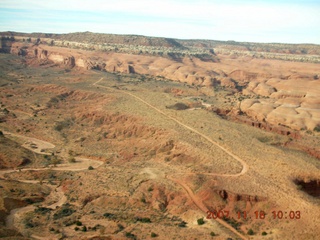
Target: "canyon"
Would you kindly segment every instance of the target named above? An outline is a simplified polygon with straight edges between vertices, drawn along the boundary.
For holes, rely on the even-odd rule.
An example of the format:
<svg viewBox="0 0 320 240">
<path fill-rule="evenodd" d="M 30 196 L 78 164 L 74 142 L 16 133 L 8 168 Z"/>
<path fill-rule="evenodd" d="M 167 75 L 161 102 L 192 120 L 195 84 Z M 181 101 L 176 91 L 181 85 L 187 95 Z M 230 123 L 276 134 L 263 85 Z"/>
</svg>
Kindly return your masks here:
<svg viewBox="0 0 320 240">
<path fill-rule="evenodd" d="M 0 59 L 0 111 L 0 194 L 0 219 L 2 223 L 0 234 L 18 239 L 146 239 L 155 237 L 159 239 L 239 239 L 312 239 L 319 235 L 318 227 L 320 148 L 320 90 L 319 45 L 305 45 L 244 43 L 201 40 L 188 40 L 88 33 L 54 34 L 1 32 Z M 294 216 L 278 219 L 273 217 L 273 211 L 294 212 Z M 214 219 L 207 219 L 208 211 L 227 214 Z"/>
</svg>

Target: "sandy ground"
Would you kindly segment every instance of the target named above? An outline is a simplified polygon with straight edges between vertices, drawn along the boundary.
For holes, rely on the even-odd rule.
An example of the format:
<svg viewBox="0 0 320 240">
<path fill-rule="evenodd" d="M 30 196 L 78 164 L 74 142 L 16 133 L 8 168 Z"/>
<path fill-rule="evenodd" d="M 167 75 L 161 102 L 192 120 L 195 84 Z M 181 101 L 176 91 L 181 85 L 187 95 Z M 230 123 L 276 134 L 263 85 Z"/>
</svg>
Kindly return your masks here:
<svg viewBox="0 0 320 240">
<path fill-rule="evenodd" d="M 280 137 L 243 125 L 223 120 L 202 109 L 193 108 L 193 111 L 173 111 L 165 107 L 184 100 L 183 96 L 178 97 L 163 89 L 172 86 L 187 96 L 203 97 L 201 91 L 178 83 L 163 83 L 159 81 L 139 83 L 137 78 L 134 83 L 127 82 L 130 76 L 120 81 L 108 79 L 108 75 L 95 72 L 83 76 L 73 73 L 35 80 L 48 81 L 44 85 L 36 83 L 33 88 L 29 87 L 30 96 L 23 95 L 26 87 L 22 86 L 20 90 L 8 88 L 6 95 L 12 94 L 16 97 L 4 101 L 10 111 L 17 112 L 18 117 L 3 127 L 12 132 L 18 129 L 22 132 L 28 130 L 31 137 L 11 135 L 11 139 L 20 139 L 30 149 L 42 153 L 41 149 L 55 147 L 51 142 L 55 143 L 57 149 L 64 154 L 71 150 L 83 157 L 76 157 L 76 163 L 61 164 L 47 168 L 25 168 L 20 171 L 37 170 L 36 177 L 41 171 L 50 169 L 62 176 L 63 186 L 54 187 L 44 204 L 52 209 L 62 205 L 68 199 L 73 207 L 77 209 L 78 217 L 89 226 L 100 224 L 104 225 L 106 220 L 102 214 L 112 209 L 118 216 L 126 217 L 126 221 L 116 219 L 127 226 L 125 231 L 132 231 L 142 237 L 151 229 L 144 225 L 144 230 L 136 230 L 143 225 L 130 223 L 136 214 L 153 217 L 156 211 L 163 210 L 158 206 L 165 206 L 166 213 L 162 215 L 173 214 L 188 222 L 188 227 L 179 233 L 203 233 L 210 239 L 210 226 L 221 235 L 218 239 L 225 239 L 224 236 L 237 236 L 242 239 L 248 238 L 245 234 L 250 227 L 258 232 L 252 238 L 261 239 L 261 231 L 267 231 L 270 239 L 288 239 L 288 233 L 292 232 L 292 239 L 310 239 L 317 230 L 310 232 L 311 228 L 317 226 L 317 216 L 318 202 L 297 189 L 292 180 L 297 176 L 318 179 L 319 173 L 316 162 L 301 153 L 263 143 L 260 139 L 272 139 L 282 141 Z M 253 212 L 264 210 L 268 211 L 268 219 L 245 222 L 241 228 L 242 232 L 236 231 L 224 221 L 207 222 L 204 226 L 198 226 L 197 219 L 205 217 L 207 209 L 218 206 L 222 204 L 229 211 L 239 209 Z M 285 211 L 301 211 L 302 215 L 301 220 L 282 221 L 271 219 L 271 212 L 280 210 Z M 35 107 L 37 103 L 45 110 L 37 112 L 38 116 L 34 117 L 33 111 L 20 105 L 28 101 Z M 159 229 L 173 235 L 173 231 L 158 218 L 154 223 Z M 42 236 L 53 234 L 48 229 L 53 223 L 49 222 L 34 230 L 41 236 L 40 230 L 44 229 Z M 80 237 L 80 232 L 75 232 L 74 225 L 64 228 L 68 236 Z M 209 102 L 206 107 L 216 104 L 215 93 L 212 89 L 212 95 L 205 100 Z M 57 123 L 70 123 L 61 131 L 54 130 Z M 109 234 L 113 234 L 117 229 L 110 220 Z M 11 215 L 11 222 L 20 214 L 17 208 Z M 59 98 L 59 102 L 51 107 L 44 107 L 53 100 Z M 47 142 L 32 138 L 34 136 L 44 137 Z M 19 109 L 27 112 L 19 119 Z M 38 183 L 38 181 L 26 180 L 22 177 L 22 182 Z M 1 177 L 13 171 L 0 171 Z M 90 166 L 94 167 L 95 171 L 84 171 Z M 227 199 L 221 200 L 223 194 L 228 195 Z M 231 61 L 230 69 L 236 67 Z M 91 216 L 92 209 L 97 212 Z M 145 203 L 140 202 L 144 196 Z M 106 164 L 101 168 L 102 161 Z M 95 233 L 89 232 L 86 236 Z M 102 159 L 97 161 L 91 159 Z"/>
</svg>

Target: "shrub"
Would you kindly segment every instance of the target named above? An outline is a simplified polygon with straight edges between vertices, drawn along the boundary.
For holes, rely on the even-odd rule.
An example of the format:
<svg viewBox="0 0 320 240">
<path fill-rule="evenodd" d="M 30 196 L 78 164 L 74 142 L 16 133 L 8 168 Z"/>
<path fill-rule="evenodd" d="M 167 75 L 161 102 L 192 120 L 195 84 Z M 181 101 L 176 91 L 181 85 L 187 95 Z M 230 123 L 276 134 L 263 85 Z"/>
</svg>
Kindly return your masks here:
<svg viewBox="0 0 320 240">
<path fill-rule="evenodd" d="M 152 239 L 153 238 L 158 237 L 158 234 L 157 234 L 153 232 L 151 234 Z"/>
<path fill-rule="evenodd" d="M 136 236 L 130 232 L 126 232 L 125 235 L 127 238 L 136 239 Z"/>
<path fill-rule="evenodd" d="M 91 165 L 90 167 L 89 165 L 88 170 L 94 170 L 94 169 Z"/>
<path fill-rule="evenodd" d="M 179 103 L 181 102 L 177 103 L 171 106 L 166 106 L 166 108 L 176 110 L 185 110 L 189 108 L 189 106 L 183 103 Z"/>
<path fill-rule="evenodd" d="M 100 224 L 96 224 L 93 228 L 92 226 L 92 230 L 95 231 L 98 229 L 101 229 L 102 226 Z"/>
<path fill-rule="evenodd" d="M 26 222 L 25 224 L 25 228 L 31 228 L 35 227 L 35 224 L 31 222 Z"/>
<path fill-rule="evenodd" d="M 120 224 L 116 225 L 118 226 L 118 230 L 121 231 L 124 229 L 124 226 Z"/>
<path fill-rule="evenodd" d="M 138 221 L 139 221 L 143 223 L 151 223 L 151 219 L 149 218 L 144 218 L 136 217 L 135 220 Z"/>
<path fill-rule="evenodd" d="M 77 231 L 80 229 L 77 227 L 75 227 L 74 230 Z"/>
<path fill-rule="evenodd" d="M 232 219 L 228 218 L 223 218 L 223 220 L 224 220 L 234 228 L 237 229 L 241 226 L 241 223 L 236 221 L 235 219 L 231 218 Z"/>
<path fill-rule="evenodd" d="M 43 207 L 39 207 L 34 210 L 35 213 L 39 213 L 43 215 L 44 215 L 52 210 L 49 208 Z"/>
<path fill-rule="evenodd" d="M 51 164 L 55 165 L 54 166 L 54 167 L 58 166 L 56 165 L 61 163 L 61 160 L 56 157 L 52 158 L 54 159 L 51 158 Z"/>
<path fill-rule="evenodd" d="M 76 225 L 78 226 L 82 226 L 82 222 L 80 221 L 76 221 Z"/>
<path fill-rule="evenodd" d="M 217 235 L 213 232 L 211 232 L 210 234 L 211 236 L 215 236 Z"/>
<path fill-rule="evenodd" d="M 115 214 L 109 213 L 108 212 L 102 215 L 106 218 L 113 219 L 115 218 Z"/>
<path fill-rule="evenodd" d="M 83 226 L 82 229 L 83 232 L 86 232 L 87 231 L 87 227 L 85 226 Z"/>
<path fill-rule="evenodd" d="M 185 225 L 188 224 L 184 221 L 183 221 L 179 223 L 178 226 L 179 227 L 183 228 L 187 226 Z"/>
<path fill-rule="evenodd" d="M 263 233 L 262 231 L 262 236 L 268 235 L 266 234 L 268 233 L 264 231 Z"/>
<path fill-rule="evenodd" d="M 254 231 L 251 229 L 249 229 L 247 233 L 249 235 L 254 235 Z"/>
<path fill-rule="evenodd" d="M 203 225 L 205 223 L 203 218 L 201 218 L 197 220 L 198 225 Z"/>
<path fill-rule="evenodd" d="M 68 216 L 72 215 L 72 214 L 76 211 L 72 209 L 67 206 L 63 206 L 65 207 L 62 207 L 62 209 L 53 215 L 53 216 L 55 220 Z"/>
<path fill-rule="evenodd" d="M 315 130 L 313 131 L 320 132 L 320 125 L 317 125 L 314 129 Z"/>
</svg>

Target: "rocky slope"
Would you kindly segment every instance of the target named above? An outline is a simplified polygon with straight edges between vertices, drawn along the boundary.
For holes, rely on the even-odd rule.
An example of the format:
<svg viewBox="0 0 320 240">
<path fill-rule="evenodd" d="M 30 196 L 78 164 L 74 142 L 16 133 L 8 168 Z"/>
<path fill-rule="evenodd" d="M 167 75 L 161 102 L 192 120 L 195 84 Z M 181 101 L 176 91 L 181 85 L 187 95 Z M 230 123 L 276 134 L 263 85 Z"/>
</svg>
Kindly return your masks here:
<svg viewBox="0 0 320 240">
<path fill-rule="evenodd" d="M 253 120 L 262 123 L 266 122 L 274 126 L 282 125 L 295 130 L 314 130 L 320 123 L 320 101 L 319 64 L 294 62 L 288 60 L 316 62 L 320 59 L 318 45 L 309 45 L 261 44 L 194 40 L 178 40 L 162 38 L 152 38 L 140 36 L 131 36 L 104 34 L 78 33 L 60 35 L 48 34 L 15 34 L 6 32 L 7 36 L 2 38 L 2 50 L 25 57 L 28 64 L 38 65 L 57 64 L 64 68 L 77 68 L 85 70 L 91 69 L 104 71 L 155 77 L 159 80 L 167 79 L 186 83 L 192 85 L 211 87 L 221 87 L 231 90 L 232 94 L 237 93 L 238 97 L 233 105 L 235 112 L 244 114 Z M 270 60 L 275 58 L 284 59 L 288 61 Z"/>
<path fill-rule="evenodd" d="M 249 237 L 248 230 L 252 229 L 255 234 L 254 239 L 260 239 L 263 232 L 267 233 L 267 238 L 284 239 L 292 238 L 299 239 L 312 239 L 319 235 L 317 227 L 320 223 L 317 217 L 318 200 L 313 197 L 318 195 L 319 161 L 298 151 L 293 151 L 269 144 L 273 140 L 281 143 L 290 137 L 261 131 L 255 128 L 225 120 L 203 109 L 198 108 L 212 105 L 231 112 L 240 111 L 237 103 L 244 102 L 244 97 L 261 100 L 269 98 L 256 94 L 251 82 L 259 83 L 271 76 L 277 77 L 289 74 L 288 69 L 296 71 L 301 75 L 313 73 L 312 65 L 286 65 L 282 62 L 277 62 L 264 69 L 259 67 L 271 62 L 220 57 L 220 63 L 204 62 L 198 59 L 195 63 L 207 70 L 213 69 L 217 74 L 213 87 L 192 86 L 171 81 L 159 81 L 153 76 L 88 71 L 84 68 L 49 59 L 51 53 L 74 57 L 75 63 L 80 55 L 87 52 L 40 45 L 23 48 L 27 55 L 20 57 L 8 54 L 0 54 L 1 86 L 0 96 L 2 113 L 9 113 L 0 124 L 1 128 L 13 134 L 19 130 L 20 138 L 29 137 L 51 143 L 55 147 L 49 157 L 62 156 L 61 163 L 51 169 L 43 169 L 50 162 L 43 156 L 36 170 L 3 171 L 0 192 L 2 198 L 18 193 L 23 197 L 30 198 L 28 194 L 45 192 L 41 196 L 43 201 L 17 217 L 15 224 L 22 235 L 40 239 L 85 239 L 122 239 L 127 238 L 148 239 L 157 234 L 159 239 L 212 239 L 213 234 L 218 239 L 236 238 L 240 234 Z M 230 212 L 229 217 L 218 222 L 207 219 L 206 209 Z M 273 219 L 272 211 L 294 212 L 299 219 Z M 94 165 L 78 168 L 80 156 L 101 161 L 102 165 Z M 107 55 L 97 52 L 82 57 L 108 59 L 113 55 L 123 62 L 128 61 L 121 54 Z M 134 68 L 151 56 L 138 56 L 131 64 Z M 4 218 L 10 209 L 21 206 L 17 205 L 9 208 L 0 207 L 0 217 Z M 266 213 L 264 219 L 256 219 L 256 211 Z M 25 187 L 17 185 L 15 180 L 26 181 Z M 242 92 L 247 88 L 253 92 L 247 95 Z M 246 211 L 248 218 L 238 216 Z M 203 218 L 205 224 L 199 225 L 198 220 Z M 312 140 L 320 142 L 314 135 Z M 47 50 L 46 57 L 41 50 Z M 6 148 L 15 145 L 2 145 Z"/>
</svg>

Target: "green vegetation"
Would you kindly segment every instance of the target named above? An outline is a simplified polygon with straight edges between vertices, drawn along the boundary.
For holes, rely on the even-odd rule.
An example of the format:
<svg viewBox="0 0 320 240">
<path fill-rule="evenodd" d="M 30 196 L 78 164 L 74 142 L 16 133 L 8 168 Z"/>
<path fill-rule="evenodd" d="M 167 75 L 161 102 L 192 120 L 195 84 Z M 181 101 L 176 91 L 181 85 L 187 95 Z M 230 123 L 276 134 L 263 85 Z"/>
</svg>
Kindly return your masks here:
<svg viewBox="0 0 320 240">
<path fill-rule="evenodd" d="M 115 219 L 116 217 L 116 215 L 111 213 L 106 212 L 108 213 L 103 214 L 104 217 L 110 219 Z"/>
<path fill-rule="evenodd" d="M 77 221 L 74 223 L 78 226 L 82 226 L 82 222 L 81 221 Z"/>
<path fill-rule="evenodd" d="M 211 232 L 210 234 L 211 236 L 215 236 L 217 235 L 213 232 Z"/>
<path fill-rule="evenodd" d="M 198 225 L 203 225 L 205 222 L 203 218 L 201 218 L 197 220 Z"/>
<path fill-rule="evenodd" d="M 68 206 L 70 205 L 64 205 L 58 212 L 53 215 L 53 216 L 55 220 L 65 217 L 72 215 L 75 211 L 74 209 L 73 211 L 73 209 Z"/>
<path fill-rule="evenodd" d="M 267 234 L 268 233 L 264 231 L 263 233 L 262 231 L 262 236 L 266 236 Z"/>
<path fill-rule="evenodd" d="M 166 106 L 166 108 L 176 110 L 185 110 L 189 108 L 189 106 L 183 103 L 177 103 L 175 104 L 170 106 Z"/>
<path fill-rule="evenodd" d="M 254 235 L 254 231 L 251 229 L 249 229 L 247 233 L 249 235 Z"/>
<path fill-rule="evenodd" d="M 157 234 L 153 232 L 151 234 L 152 239 L 153 238 L 158 237 L 158 234 Z"/>
<path fill-rule="evenodd" d="M 118 231 L 122 231 L 125 227 L 123 225 L 119 224 L 117 225 L 118 227 Z"/>
<path fill-rule="evenodd" d="M 73 125 L 73 123 L 71 119 L 69 119 L 59 122 L 56 123 L 54 129 L 55 130 L 60 132 L 61 131 L 64 129 L 69 128 Z"/>
<path fill-rule="evenodd" d="M 33 228 L 37 226 L 32 222 L 25 222 L 25 228 Z"/>
<path fill-rule="evenodd" d="M 178 227 L 183 228 L 185 228 L 187 224 L 187 222 L 183 221 L 179 223 L 178 226 Z"/>
<path fill-rule="evenodd" d="M 234 228 L 238 230 L 241 225 L 241 223 L 236 221 L 235 219 L 231 218 L 225 218 L 224 216 L 223 220 L 224 220 Z"/>
<path fill-rule="evenodd" d="M 35 213 L 39 213 L 43 215 L 45 215 L 47 213 L 51 212 L 51 209 L 49 208 L 43 207 L 39 207 L 34 210 Z"/>
<path fill-rule="evenodd" d="M 135 217 L 135 220 L 138 221 L 139 221 L 143 223 L 151 223 L 151 219 L 149 218 L 147 218 Z"/>
<path fill-rule="evenodd" d="M 126 232 L 125 235 L 127 238 L 136 239 L 137 239 L 135 235 L 130 232 Z"/>
<path fill-rule="evenodd" d="M 90 167 L 89 165 L 88 170 L 94 170 L 94 169 L 91 165 Z"/>
<path fill-rule="evenodd" d="M 314 129 L 315 130 L 313 131 L 320 132 L 320 125 L 317 125 Z"/>
</svg>

